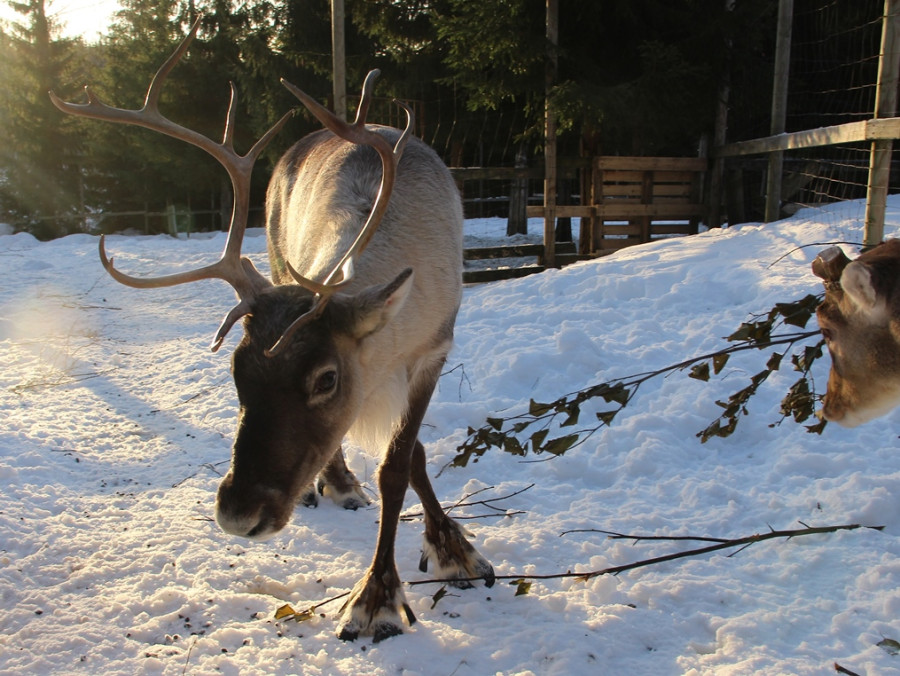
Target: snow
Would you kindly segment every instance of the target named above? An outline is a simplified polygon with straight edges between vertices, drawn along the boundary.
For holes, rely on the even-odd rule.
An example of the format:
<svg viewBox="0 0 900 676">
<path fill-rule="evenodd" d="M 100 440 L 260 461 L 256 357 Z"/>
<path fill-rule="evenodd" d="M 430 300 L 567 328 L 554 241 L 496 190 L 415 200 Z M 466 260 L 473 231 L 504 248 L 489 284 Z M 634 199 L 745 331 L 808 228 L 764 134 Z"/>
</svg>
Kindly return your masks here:
<svg viewBox="0 0 900 676">
<path fill-rule="evenodd" d="M 900 673 L 900 661 L 882 640 L 900 640 L 900 411 L 851 431 L 830 424 L 819 437 L 788 420 L 777 426 L 780 400 L 796 377 L 787 364 L 763 385 L 732 437 L 701 443 L 695 435 L 719 415 L 715 400 L 725 399 L 765 365 L 769 351 L 736 353 L 721 374 L 704 383 L 677 372 L 648 381 L 613 423 L 561 457 L 516 457 L 494 449 L 464 468 L 447 467 L 470 426 L 527 410 L 529 398 L 546 401 L 590 385 L 661 367 L 726 346 L 725 337 L 752 315 L 822 289 L 809 264 L 827 242 L 861 241 L 864 204 L 854 202 L 800 212 L 789 220 L 766 225 L 750 224 L 629 248 L 613 256 L 517 280 L 466 288 L 455 344 L 422 430 L 438 495 L 448 506 L 473 493 L 472 501 L 499 498 L 500 516 L 480 504 L 453 512 L 478 517 L 464 522 L 499 575 L 555 574 L 606 568 L 693 547 L 699 543 L 617 540 L 572 529 L 598 529 L 633 534 L 735 538 L 775 529 L 846 524 L 886 526 L 761 543 L 634 570 L 615 577 L 536 580 L 525 596 L 503 579 L 490 589 L 454 590 L 434 604 L 440 584 L 408 586 L 405 592 L 419 621 L 403 635 L 374 645 L 370 638 L 344 643 L 333 636 L 340 602 L 323 605 L 309 622 L 273 619 L 285 602 L 300 610 L 348 591 L 363 572 L 373 551 L 378 507 L 351 513 L 325 501 L 316 509 L 298 507 L 292 524 L 265 544 L 227 536 L 211 520 L 216 487 L 227 466 L 237 407 L 227 354 L 239 338 L 235 330 L 217 355 L 207 349 L 219 320 L 234 301 L 230 289 L 215 281 L 143 292 L 118 285 L 100 267 L 95 236 L 76 235 L 43 244 L 24 234 L 0 236 L 0 658 L 1 674 L 506 674 L 818 674 L 834 672 L 834 663 L 859 674 Z M 196 266 L 219 255 L 225 237 L 109 237 L 107 245 L 123 270 L 143 275 Z M 399 525 L 397 566 L 406 582 L 429 578 L 417 570 L 422 522 L 414 516 Z M 376 459 L 352 447 L 347 462 L 373 491 Z M 265 239 L 257 230 L 245 239 L 245 251 L 265 269 Z M 503 233 L 504 223 L 479 221 L 468 226 L 480 242 Z M 888 235 L 900 232 L 900 199 L 890 199 Z M 825 390 L 827 356 L 813 370 L 818 390 Z M 406 509 L 418 511 L 412 492 Z"/>
</svg>

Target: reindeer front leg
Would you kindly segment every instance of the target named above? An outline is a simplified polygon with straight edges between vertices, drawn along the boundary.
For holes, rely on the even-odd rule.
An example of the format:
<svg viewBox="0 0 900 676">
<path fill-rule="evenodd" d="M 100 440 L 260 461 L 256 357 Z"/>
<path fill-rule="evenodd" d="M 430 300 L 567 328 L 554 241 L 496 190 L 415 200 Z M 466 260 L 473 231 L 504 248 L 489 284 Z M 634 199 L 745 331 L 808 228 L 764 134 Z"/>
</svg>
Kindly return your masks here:
<svg viewBox="0 0 900 676">
<path fill-rule="evenodd" d="M 376 642 L 402 633 L 401 608 L 405 613 L 407 621 L 410 625 L 415 622 L 415 618 L 405 599 L 395 561 L 395 544 L 396 530 L 408 481 L 409 463 L 408 452 L 393 445 L 381 468 L 378 479 L 382 499 L 378 538 L 374 558 L 368 570 L 354 588 L 344 609 L 337 633 L 342 640 L 353 640 L 362 635 L 371 635 Z"/>
<path fill-rule="evenodd" d="M 413 396 L 407 416 L 392 441 L 379 470 L 378 481 L 381 498 L 380 522 L 375 554 L 368 570 L 354 588 L 344 609 L 336 634 L 343 640 L 354 640 L 361 635 L 371 635 L 376 642 L 402 633 L 401 609 L 410 625 L 415 622 L 415 617 L 407 603 L 395 562 L 395 547 L 396 531 L 410 475 L 410 465 L 420 426 L 434 386 L 433 382 L 418 396 Z"/>
</svg>

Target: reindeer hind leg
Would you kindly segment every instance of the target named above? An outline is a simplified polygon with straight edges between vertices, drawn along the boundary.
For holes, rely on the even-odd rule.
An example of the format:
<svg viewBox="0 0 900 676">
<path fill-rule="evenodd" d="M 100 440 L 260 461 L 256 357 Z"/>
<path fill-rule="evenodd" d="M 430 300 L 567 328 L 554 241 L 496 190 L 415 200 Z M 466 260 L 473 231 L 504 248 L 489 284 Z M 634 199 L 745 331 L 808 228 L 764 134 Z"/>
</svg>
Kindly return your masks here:
<svg viewBox="0 0 900 676">
<path fill-rule="evenodd" d="M 363 491 L 362 487 L 351 470 L 347 467 L 342 449 L 339 448 L 320 475 L 319 480 L 319 490 L 321 494 L 332 499 L 337 504 L 345 509 L 354 510 L 368 506 L 370 502 Z"/>
<path fill-rule="evenodd" d="M 351 470 L 347 467 L 342 449 L 339 446 L 326 466 L 320 473 L 315 483 L 307 488 L 301 495 L 300 503 L 308 507 L 317 507 L 319 494 L 329 498 L 344 509 L 353 510 L 368 506 L 370 502 L 363 491 L 362 487 Z"/>
<path fill-rule="evenodd" d="M 430 561 L 435 576 L 441 579 L 455 580 L 451 583 L 458 588 L 464 589 L 473 587 L 472 579 L 483 579 L 488 588 L 494 584 L 495 577 L 492 565 L 467 540 L 468 532 L 444 512 L 434 492 L 427 474 L 424 446 L 417 439 L 413 452 L 410 475 L 410 483 L 420 498 L 425 512 L 425 530 L 422 556 L 419 567 L 422 572 L 426 572 Z"/>
</svg>

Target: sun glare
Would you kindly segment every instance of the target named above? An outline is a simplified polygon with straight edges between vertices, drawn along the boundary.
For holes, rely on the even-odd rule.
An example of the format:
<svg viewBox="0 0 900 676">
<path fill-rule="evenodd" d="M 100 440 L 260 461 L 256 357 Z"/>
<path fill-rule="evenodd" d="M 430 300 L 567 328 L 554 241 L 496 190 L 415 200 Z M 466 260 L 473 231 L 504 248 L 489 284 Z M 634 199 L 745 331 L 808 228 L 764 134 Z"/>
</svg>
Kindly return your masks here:
<svg viewBox="0 0 900 676">
<path fill-rule="evenodd" d="M 47 0 L 46 7 L 47 14 L 56 25 L 61 37 L 75 37 L 80 36 L 89 42 L 93 42 L 106 32 L 113 14 L 119 7 L 118 0 Z M 0 3 L 0 22 L 6 23 L 13 22 L 21 22 L 23 18 L 21 14 L 16 13 L 7 3 Z"/>
</svg>

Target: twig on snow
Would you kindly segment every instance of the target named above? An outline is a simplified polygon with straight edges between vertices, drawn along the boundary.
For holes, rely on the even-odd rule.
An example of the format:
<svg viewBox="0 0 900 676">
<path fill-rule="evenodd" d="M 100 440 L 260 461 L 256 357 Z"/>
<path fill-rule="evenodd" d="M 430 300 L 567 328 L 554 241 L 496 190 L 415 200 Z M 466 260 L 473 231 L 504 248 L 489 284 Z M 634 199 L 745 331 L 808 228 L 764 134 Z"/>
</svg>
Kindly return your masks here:
<svg viewBox="0 0 900 676">
<path fill-rule="evenodd" d="M 540 580 L 573 578 L 582 581 L 605 575 L 616 575 L 620 573 L 683 558 L 698 556 L 723 549 L 736 548 L 731 557 L 754 544 L 773 539 L 789 539 L 805 536 L 856 530 L 863 528 L 882 531 L 885 526 L 865 526 L 857 524 L 811 527 L 801 522 L 802 528 L 776 531 L 770 527 L 770 531 L 739 538 L 725 539 L 701 537 L 628 535 L 597 530 L 567 531 L 563 534 L 575 532 L 598 532 L 610 534 L 613 539 L 652 540 L 695 540 L 715 543 L 708 546 L 641 560 L 626 564 L 587 572 L 571 572 L 548 574 L 518 574 L 496 575 L 495 580 L 509 580 L 510 584 L 517 587 L 516 596 L 528 594 L 531 586 L 529 580 Z M 319 608 L 348 596 L 350 591 L 314 604 L 299 612 L 289 604 L 284 604 L 276 610 L 275 619 L 293 619 L 300 622 L 314 618 Z M 406 583 L 409 587 L 429 584 L 441 584 L 478 581 L 480 577 L 415 580 Z M 442 586 L 433 597 L 435 604 L 446 595 L 446 587 Z"/>
<path fill-rule="evenodd" d="M 522 494 L 535 486 L 534 482 L 526 487 L 506 495 L 476 501 L 466 502 L 475 496 L 495 488 L 494 486 L 489 486 L 465 495 L 458 501 L 449 507 L 443 509 L 448 514 L 453 510 L 460 507 L 467 507 L 479 505 L 495 511 L 495 514 L 488 514 L 483 517 L 509 516 L 523 514 L 526 512 L 520 510 L 511 511 L 500 507 L 494 506 L 494 503 L 509 499 Z M 400 519 L 403 521 L 410 521 L 423 516 L 423 512 L 408 512 L 401 515 Z M 458 520 L 482 518 L 475 516 L 455 516 L 454 518 Z"/>
<path fill-rule="evenodd" d="M 783 530 L 777 531 L 772 529 L 768 532 L 739 538 L 724 540 L 708 546 L 642 560 L 626 564 L 588 572 L 572 572 L 538 575 L 497 575 L 496 579 L 517 581 L 524 580 L 536 580 L 574 578 L 584 581 L 604 575 L 617 575 L 623 572 L 688 557 L 697 556 L 728 548 L 739 548 L 732 555 L 756 543 L 776 538 L 789 539 L 810 535 L 832 533 L 840 531 L 864 528 L 881 531 L 885 526 L 865 526 L 857 524 L 819 527 L 806 527 L 799 529 Z M 407 583 L 411 586 L 432 583 L 440 583 L 466 581 L 474 581 L 481 578 L 469 578 L 462 580 L 437 579 L 412 581 Z M 621 536 L 627 539 L 650 539 L 649 537 L 635 536 Z"/>
</svg>

